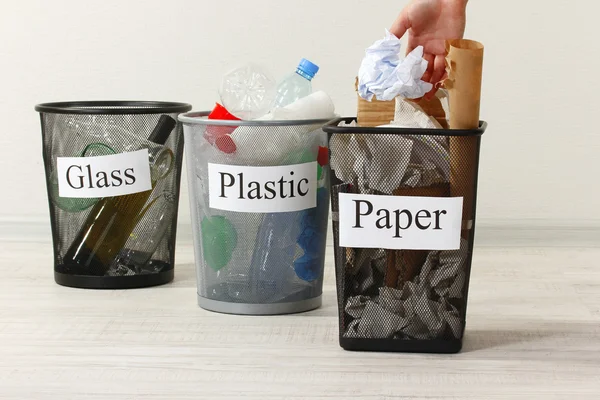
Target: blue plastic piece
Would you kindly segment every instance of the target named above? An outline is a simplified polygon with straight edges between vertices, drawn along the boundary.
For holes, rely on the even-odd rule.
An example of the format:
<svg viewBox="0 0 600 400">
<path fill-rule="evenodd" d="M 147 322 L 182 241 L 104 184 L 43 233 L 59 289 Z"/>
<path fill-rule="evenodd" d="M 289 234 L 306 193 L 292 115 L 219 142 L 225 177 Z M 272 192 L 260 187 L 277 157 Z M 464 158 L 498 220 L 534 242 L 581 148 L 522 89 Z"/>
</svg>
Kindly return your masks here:
<svg viewBox="0 0 600 400">
<path fill-rule="evenodd" d="M 327 226 L 328 204 L 328 193 L 326 188 L 319 188 L 317 191 L 317 207 L 303 212 L 300 221 L 301 231 L 297 242 L 300 248 L 304 251 L 304 255 L 294 262 L 294 269 L 298 277 L 306 281 L 313 281 L 319 278 L 322 272 L 322 268 L 324 263 L 324 254 L 322 250 L 324 248 L 326 239 L 326 231 L 322 228 Z"/>
</svg>

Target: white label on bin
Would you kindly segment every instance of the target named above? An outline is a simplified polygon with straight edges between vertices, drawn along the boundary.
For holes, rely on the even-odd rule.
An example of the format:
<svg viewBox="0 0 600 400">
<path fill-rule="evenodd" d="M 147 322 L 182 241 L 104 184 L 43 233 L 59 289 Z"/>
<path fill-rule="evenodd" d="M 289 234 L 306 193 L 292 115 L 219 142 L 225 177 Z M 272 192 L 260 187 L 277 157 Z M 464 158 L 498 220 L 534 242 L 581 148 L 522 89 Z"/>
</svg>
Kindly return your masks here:
<svg viewBox="0 0 600 400">
<path fill-rule="evenodd" d="M 317 177 L 317 162 L 310 162 L 301 164 L 278 166 L 259 167 L 228 165 L 208 163 L 209 195 L 209 206 L 215 209 L 242 212 L 271 213 L 299 211 L 316 207 Z"/>
<path fill-rule="evenodd" d="M 455 250 L 460 248 L 460 240 L 463 198 L 386 196 L 382 195 L 368 195 L 339 193 L 339 245 L 343 247 L 363 248 L 403 249 L 426 250 Z"/>
<path fill-rule="evenodd" d="M 147 148 L 137 151 L 103 156 L 83 157 L 57 157 L 57 167 L 59 196 L 71 198 L 96 198 L 126 195 L 152 190 L 149 160 L 149 154 Z"/>
</svg>

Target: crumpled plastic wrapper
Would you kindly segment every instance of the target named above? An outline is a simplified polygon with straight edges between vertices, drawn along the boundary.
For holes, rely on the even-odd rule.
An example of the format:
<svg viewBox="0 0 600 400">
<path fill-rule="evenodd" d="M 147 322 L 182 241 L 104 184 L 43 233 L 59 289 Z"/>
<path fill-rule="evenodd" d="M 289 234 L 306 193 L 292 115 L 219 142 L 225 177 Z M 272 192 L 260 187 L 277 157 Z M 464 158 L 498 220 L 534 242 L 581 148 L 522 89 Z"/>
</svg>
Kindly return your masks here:
<svg viewBox="0 0 600 400">
<path fill-rule="evenodd" d="M 358 93 L 363 99 L 371 101 L 375 95 L 378 100 L 389 101 L 399 96 L 413 99 L 422 97 L 434 87 L 421 79 L 427 68 L 428 63 L 423 57 L 423 46 L 417 47 L 402 60 L 400 58 L 401 41 L 387 30 L 385 38 L 376 42 L 366 50 L 358 74 Z"/>
<path fill-rule="evenodd" d="M 454 304 L 462 299 L 466 276 L 465 266 L 468 256 L 468 241 L 461 240 L 460 250 L 442 251 L 430 251 L 419 275 L 412 281 L 406 282 L 401 290 L 387 287 L 379 287 L 379 295 L 373 296 L 360 295 L 348 298 L 344 311 L 354 319 L 348 326 L 344 338 L 360 338 L 381 339 L 385 338 L 404 339 L 409 338 L 426 340 L 443 337 L 449 333 L 455 338 L 461 338 L 463 325 L 459 311 Z M 357 282 L 358 287 L 369 283 L 369 274 L 366 273 L 367 281 Z M 364 268 L 373 268 L 365 263 Z"/>
</svg>

